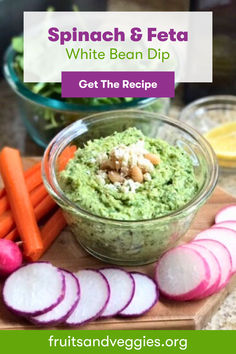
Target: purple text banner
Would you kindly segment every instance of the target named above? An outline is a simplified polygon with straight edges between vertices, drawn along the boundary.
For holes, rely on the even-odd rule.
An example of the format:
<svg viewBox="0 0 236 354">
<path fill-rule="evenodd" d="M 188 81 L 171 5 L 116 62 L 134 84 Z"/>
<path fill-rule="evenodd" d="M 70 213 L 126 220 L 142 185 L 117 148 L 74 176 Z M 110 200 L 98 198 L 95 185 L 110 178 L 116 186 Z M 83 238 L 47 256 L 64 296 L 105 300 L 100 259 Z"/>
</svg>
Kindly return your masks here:
<svg viewBox="0 0 236 354">
<path fill-rule="evenodd" d="M 62 97 L 66 98 L 67 97 L 174 97 L 175 91 L 175 87 L 174 72 L 170 71 L 166 72 L 135 72 L 131 71 L 117 72 L 83 72 L 71 71 L 69 72 L 62 72 Z"/>
</svg>

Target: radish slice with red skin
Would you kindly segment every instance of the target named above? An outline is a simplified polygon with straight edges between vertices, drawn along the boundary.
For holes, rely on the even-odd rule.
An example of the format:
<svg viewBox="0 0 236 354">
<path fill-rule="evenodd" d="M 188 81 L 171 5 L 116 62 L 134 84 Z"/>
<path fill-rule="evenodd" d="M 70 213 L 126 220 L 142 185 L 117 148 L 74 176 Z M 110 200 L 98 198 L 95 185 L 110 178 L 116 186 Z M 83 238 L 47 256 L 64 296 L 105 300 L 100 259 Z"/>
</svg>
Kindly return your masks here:
<svg viewBox="0 0 236 354">
<path fill-rule="evenodd" d="M 221 222 L 228 221 L 236 221 L 236 204 L 232 204 L 232 205 L 227 206 L 221 209 L 216 215 L 215 219 L 215 223 L 217 224 Z"/>
<path fill-rule="evenodd" d="M 212 228 L 221 227 L 229 229 L 236 231 L 236 221 L 225 221 L 218 223 L 212 226 Z"/>
<path fill-rule="evenodd" d="M 62 269 L 61 270 L 65 278 L 65 284 L 66 288 L 65 295 L 64 299 L 53 309 L 44 314 L 30 318 L 30 321 L 38 325 L 54 325 L 59 324 L 65 321 L 72 313 L 77 305 L 79 301 L 80 295 L 80 289 L 78 280 L 72 273 Z"/>
<path fill-rule="evenodd" d="M 134 317 L 139 316 L 144 314 L 152 308 L 157 302 L 159 298 L 159 292 L 156 284 L 151 278 L 144 274 L 136 272 L 130 272 L 133 278 L 135 283 L 135 290 L 134 295 L 131 301 L 128 306 L 119 313 L 120 316 L 127 317 Z"/>
<path fill-rule="evenodd" d="M 134 279 L 131 274 L 121 269 L 117 268 L 105 268 L 99 270 L 106 278 L 109 284 L 110 288 L 110 297 L 107 305 L 104 311 L 101 316 L 101 318 L 111 317 L 116 315 L 129 305 L 134 295 L 135 289 L 135 284 Z"/>
<path fill-rule="evenodd" d="M 204 292 L 198 296 L 194 299 L 199 299 L 212 295 L 216 290 L 218 288 L 221 277 L 221 270 L 220 265 L 217 259 L 213 253 L 210 250 L 203 246 L 203 245 L 192 242 L 185 245 L 187 247 L 189 247 L 197 250 L 204 258 L 207 262 L 210 268 L 210 272 L 211 274 L 208 286 Z"/>
<path fill-rule="evenodd" d="M 81 294 L 80 295 L 80 300 L 78 304 L 70 316 L 66 319 L 65 324 L 72 326 L 79 326 L 86 323 L 99 317 L 104 310 L 109 300 L 110 290 L 108 282 L 102 273 L 96 270 L 92 270 L 86 269 L 87 270 L 82 270 L 74 274 L 79 280 Z"/>
<path fill-rule="evenodd" d="M 219 241 L 207 239 L 201 239 L 199 240 L 195 240 L 192 243 L 196 244 L 200 244 L 209 249 L 213 253 L 214 253 L 220 265 L 221 271 L 221 276 L 219 284 L 217 289 L 215 290 L 217 291 L 221 290 L 228 282 L 231 276 L 232 270 L 232 259 L 230 254 L 227 248 L 221 243 Z"/>
<path fill-rule="evenodd" d="M 155 278 L 159 287 L 160 292 L 167 298 L 179 301 L 185 301 L 190 300 L 199 296 L 207 289 L 210 278 L 210 269 L 208 264 L 202 255 L 196 250 L 183 246 L 179 246 L 166 252 L 160 259 L 157 264 L 155 275 Z"/>
<path fill-rule="evenodd" d="M 211 228 L 201 232 L 195 238 L 195 240 L 202 239 L 212 239 L 221 242 L 228 250 L 231 255 L 232 259 L 232 273 L 235 273 L 236 269 L 236 231 L 230 230 L 231 229 L 222 228 L 214 227 L 216 228 Z"/>
<path fill-rule="evenodd" d="M 37 262 L 33 263 L 27 264 L 19 268 L 8 277 L 3 288 L 3 299 L 6 306 L 13 312 L 19 315 L 26 316 L 36 316 L 48 312 L 58 305 L 64 298 L 65 294 L 65 279 L 61 270 L 46 262 Z"/>
</svg>

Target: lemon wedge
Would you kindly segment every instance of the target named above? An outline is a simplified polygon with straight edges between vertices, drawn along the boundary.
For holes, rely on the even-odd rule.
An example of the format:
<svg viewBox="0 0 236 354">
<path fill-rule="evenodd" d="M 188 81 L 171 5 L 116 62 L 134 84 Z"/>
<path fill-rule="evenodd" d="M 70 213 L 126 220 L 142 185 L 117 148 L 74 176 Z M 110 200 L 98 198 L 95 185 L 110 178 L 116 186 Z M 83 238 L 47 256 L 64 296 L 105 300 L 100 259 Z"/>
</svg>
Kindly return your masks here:
<svg viewBox="0 0 236 354">
<path fill-rule="evenodd" d="M 206 139 L 207 139 L 213 148 L 219 160 L 220 165 L 230 167 L 235 167 L 236 163 L 236 121 L 220 125 L 205 134 Z"/>
</svg>

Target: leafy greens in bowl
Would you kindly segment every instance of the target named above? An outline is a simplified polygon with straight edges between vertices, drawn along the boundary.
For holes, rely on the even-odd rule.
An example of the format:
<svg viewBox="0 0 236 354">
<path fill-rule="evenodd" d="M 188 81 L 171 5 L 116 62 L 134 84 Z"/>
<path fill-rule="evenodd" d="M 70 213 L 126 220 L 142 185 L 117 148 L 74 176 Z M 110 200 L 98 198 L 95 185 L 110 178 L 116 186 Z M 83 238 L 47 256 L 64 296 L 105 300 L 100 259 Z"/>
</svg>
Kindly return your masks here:
<svg viewBox="0 0 236 354">
<path fill-rule="evenodd" d="M 33 93 L 43 95 L 41 96 L 57 99 L 65 102 L 86 105 L 90 106 L 119 104 L 135 100 L 135 98 L 129 97 L 121 97 L 123 98 L 115 97 L 93 97 L 89 98 L 85 97 L 71 98 L 65 98 L 61 97 L 61 83 L 43 83 L 24 83 Z M 24 68 L 23 57 L 23 51 L 24 47 L 23 42 L 23 36 L 19 36 L 12 39 L 12 46 L 16 53 L 17 53 L 14 60 L 14 67 L 19 77 L 23 81 L 23 72 Z"/>
<path fill-rule="evenodd" d="M 19 109 L 20 115 L 29 133 L 36 143 L 45 148 L 53 137 L 63 128 L 72 123 L 91 114 L 119 109 L 142 109 L 166 114 L 169 107 L 169 98 L 134 98 L 130 97 L 122 98 L 116 97 L 106 98 L 61 98 L 61 83 L 23 83 L 23 76 L 24 66 L 23 59 L 24 49 L 22 36 L 12 38 L 12 45 L 6 50 L 4 65 L 4 74 L 7 81 L 12 88 L 18 95 Z"/>
</svg>

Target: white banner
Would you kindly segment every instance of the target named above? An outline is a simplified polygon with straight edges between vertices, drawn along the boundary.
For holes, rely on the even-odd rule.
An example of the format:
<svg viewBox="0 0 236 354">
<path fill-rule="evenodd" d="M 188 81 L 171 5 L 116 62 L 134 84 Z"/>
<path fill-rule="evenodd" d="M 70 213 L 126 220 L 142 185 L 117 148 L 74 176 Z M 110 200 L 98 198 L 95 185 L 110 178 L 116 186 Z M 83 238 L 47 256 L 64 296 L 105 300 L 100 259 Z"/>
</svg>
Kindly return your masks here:
<svg viewBox="0 0 236 354">
<path fill-rule="evenodd" d="M 24 12 L 24 82 L 61 82 L 61 71 L 175 71 L 176 82 L 212 82 L 212 12 L 207 12 Z"/>
</svg>

